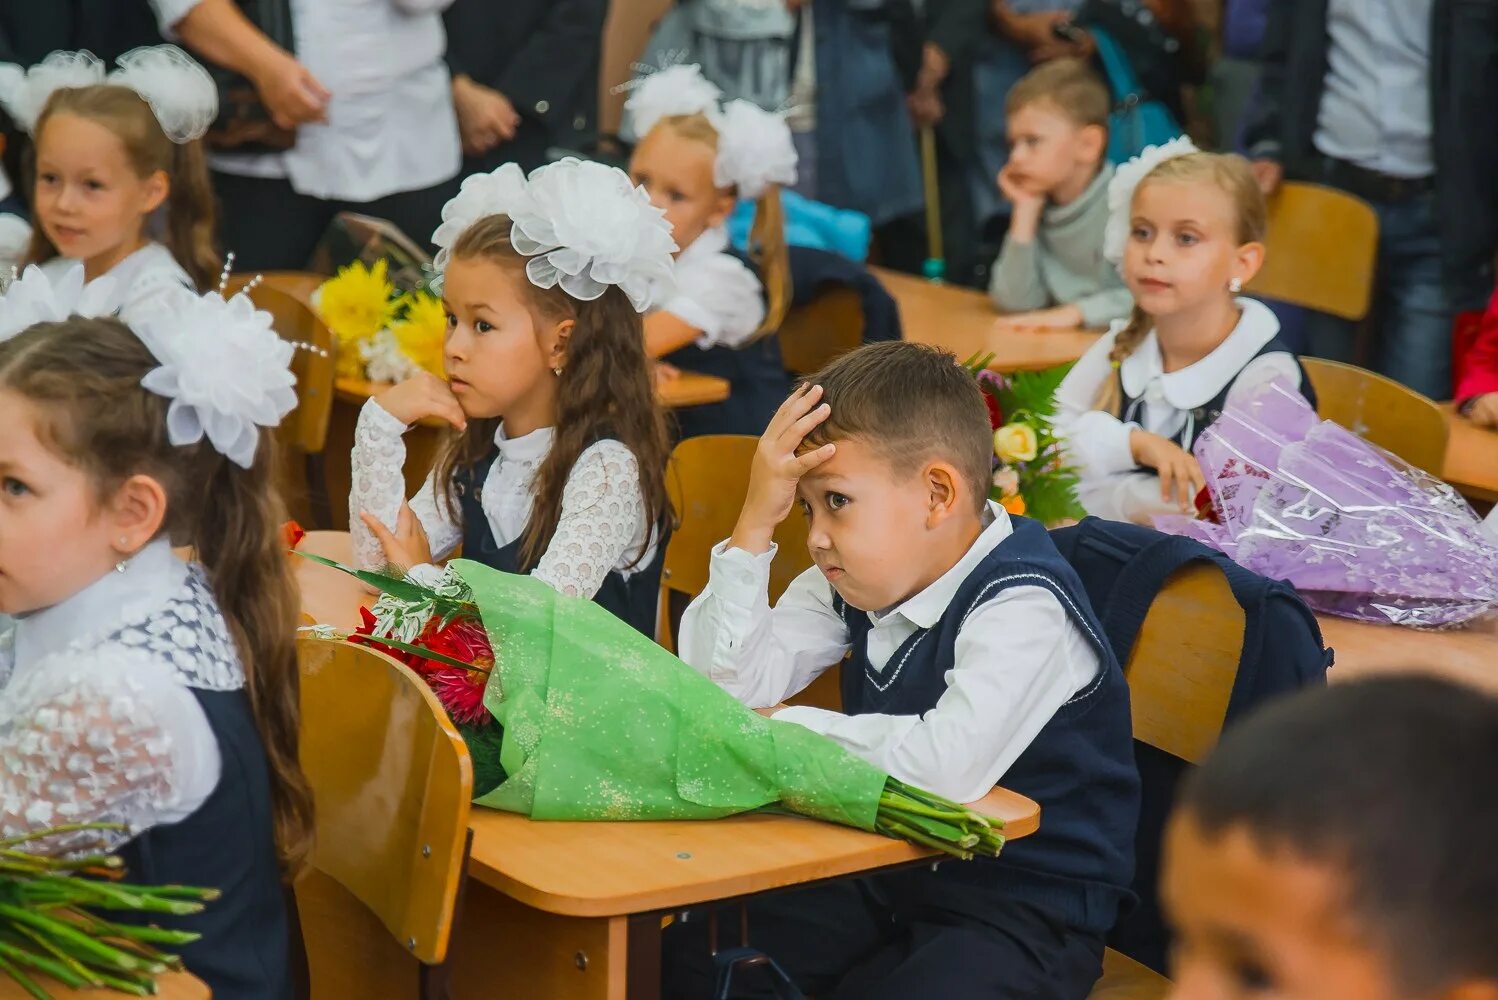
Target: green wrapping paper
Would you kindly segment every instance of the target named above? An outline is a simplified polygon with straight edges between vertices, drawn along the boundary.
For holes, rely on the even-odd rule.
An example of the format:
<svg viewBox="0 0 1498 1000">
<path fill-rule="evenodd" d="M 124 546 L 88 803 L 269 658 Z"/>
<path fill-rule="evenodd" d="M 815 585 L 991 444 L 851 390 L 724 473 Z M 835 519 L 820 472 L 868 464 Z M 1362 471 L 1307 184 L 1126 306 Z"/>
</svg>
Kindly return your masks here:
<svg viewBox="0 0 1498 1000">
<path fill-rule="evenodd" d="M 887 776 L 819 734 L 793 724 L 775 722 L 749 710 L 709 680 L 593 602 L 564 596 L 532 577 L 505 574 L 473 561 L 457 560 L 449 566 L 471 590 L 497 659 L 483 702 L 503 728 L 501 759 L 507 778 L 476 802 L 543 820 L 623 820 L 712 819 L 776 804 L 800 814 L 874 831 Z"/>
</svg>

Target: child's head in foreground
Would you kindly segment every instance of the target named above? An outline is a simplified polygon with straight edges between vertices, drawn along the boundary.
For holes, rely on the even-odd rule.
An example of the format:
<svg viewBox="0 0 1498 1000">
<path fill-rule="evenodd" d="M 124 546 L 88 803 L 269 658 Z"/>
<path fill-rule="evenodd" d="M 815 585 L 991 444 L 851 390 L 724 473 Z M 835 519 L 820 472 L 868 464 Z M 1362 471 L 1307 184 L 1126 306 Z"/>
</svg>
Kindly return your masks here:
<svg viewBox="0 0 1498 1000">
<path fill-rule="evenodd" d="M 1112 103 L 1106 86 L 1085 63 L 1076 59 L 1059 59 L 1047 62 L 1028 73 L 1011 88 L 1006 98 L 1006 123 L 1011 170 L 1017 182 L 1037 194 L 1046 194 L 1095 176 L 1102 165 L 1108 142 L 1108 116 Z"/>
<path fill-rule="evenodd" d="M 992 441 L 987 409 L 975 380 L 946 352 L 905 341 L 870 344 L 837 358 L 805 382 L 821 386 L 831 414 L 807 436 L 804 448 L 835 442 L 836 454 L 802 478 L 797 493 L 808 520 L 808 545 L 815 561 L 848 604 L 863 610 L 881 610 L 897 604 L 924 589 L 954 565 L 981 531 L 992 466 Z"/>
<path fill-rule="evenodd" d="M 1217 1000 L 1242 996 L 1340 1000 L 1490 1000 L 1498 997 L 1498 723 L 1498 700 L 1432 678 L 1402 677 L 1336 684 L 1273 705 L 1233 730 L 1189 782 L 1167 832 L 1162 897 L 1177 932 L 1173 973 L 1176 1000 Z"/>
</svg>

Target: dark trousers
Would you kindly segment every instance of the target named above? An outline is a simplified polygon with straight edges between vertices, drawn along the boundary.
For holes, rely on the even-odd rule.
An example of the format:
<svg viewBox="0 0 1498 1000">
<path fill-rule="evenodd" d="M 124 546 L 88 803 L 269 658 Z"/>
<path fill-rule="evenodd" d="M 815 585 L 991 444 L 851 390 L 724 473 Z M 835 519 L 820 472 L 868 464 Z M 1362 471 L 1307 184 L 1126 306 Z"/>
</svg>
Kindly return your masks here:
<svg viewBox="0 0 1498 1000">
<path fill-rule="evenodd" d="M 258 271 L 303 269 L 334 217 L 345 210 L 388 220 L 421 246 L 431 247 L 430 237 L 440 223 L 443 205 L 457 192 L 461 176 L 424 189 L 397 193 L 365 203 L 315 198 L 297 193 L 286 179 L 257 178 L 214 172 L 213 181 L 219 202 L 220 220 L 219 246 L 224 252 L 235 252 L 235 269 L 239 274 Z"/>
<path fill-rule="evenodd" d="M 905 908 L 888 902 L 886 877 L 831 883 L 749 902 L 749 943 L 774 959 L 802 991 L 821 1000 L 906 1000 L 917 997 L 968 1000 L 1084 1000 L 1101 973 L 1103 939 L 1070 931 L 1037 909 L 1018 902 L 999 902 L 979 920 L 951 912 Z M 662 990 L 666 1000 L 704 1000 L 713 996 L 714 976 L 705 910 L 665 929 Z M 766 998 L 774 996 L 770 977 L 762 966 L 735 972 L 732 998 Z M 719 947 L 738 945 L 739 921 L 736 906 L 719 910 Z"/>
</svg>

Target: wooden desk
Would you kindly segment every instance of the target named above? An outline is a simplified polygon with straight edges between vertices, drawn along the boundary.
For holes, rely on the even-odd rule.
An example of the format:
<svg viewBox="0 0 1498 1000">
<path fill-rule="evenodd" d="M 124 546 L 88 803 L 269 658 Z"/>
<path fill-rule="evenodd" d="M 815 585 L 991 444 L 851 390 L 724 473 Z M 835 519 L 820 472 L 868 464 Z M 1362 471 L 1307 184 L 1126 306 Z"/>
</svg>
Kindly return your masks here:
<svg viewBox="0 0 1498 1000">
<path fill-rule="evenodd" d="M 168 973 L 158 978 L 156 996 L 162 1000 L 207 1000 L 212 995 L 206 984 L 189 973 Z M 62 986 L 47 976 L 33 975 L 37 982 L 60 1000 L 119 1000 L 127 994 L 107 989 L 85 989 L 74 991 Z M 30 995 L 6 975 L 0 972 L 0 1000 L 29 1000 Z"/>
<path fill-rule="evenodd" d="M 1452 404 L 1443 404 L 1442 409 L 1446 414 L 1450 431 L 1443 478 L 1468 498 L 1491 503 L 1498 502 L 1498 431 L 1477 426 L 1469 420 L 1454 414 Z"/>
<path fill-rule="evenodd" d="M 898 303 L 905 340 L 941 347 L 964 360 L 976 354 L 995 354 L 989 368 L 998 372 L 1040 370 L 1077 360 L 1097 339 L 1099 333 L 1077 330 L 1022 332 L 1002 329 L 1001 318 L 986 295 L 973 289 L 933 284 L 921 278 L 876 267 L 870 269 Z"/>
<path fill-rule="evenodd" d="M 934 855 L 903 841 L 799 817 L 748 815 L 707 822 L 566 823 L 533 821 L 517 814 L 477 808 L 471 818 L 473 837 L 464 909 L 451 950 L 457 996 L 657 997 L 662 916 L 697 904 L 741 898 L 788 887 L 920 863 Z M 295 562 L 304 611 L 315 620 L 346 629 L 357 623 L 359 604 L 369 599 L 356 580 L 306 559 Z M 1024 797 L 997 787 L 977 807 L 1005 821 L 1005 835 L 1015 840 L 1038 829 L 1040 807 Z M 301 548 L 336 559 L 349 559 L 348 535 L 314 531 Z"/>
<path fill-rule="evenodd" d="M 1335 663 L 1328 676 L 1332 682 L 1389 673 L 1425 673 L 1460 683 L 1470 684 L 1498 695 L 1498 620 L 1489 619 L 1460 629 L 1445 631 L 1423 631 L 1397 626 L 1366 623 L 1324 615 L 1317 615 L 1325 642 L 1335 650 Z"/>
</svg>

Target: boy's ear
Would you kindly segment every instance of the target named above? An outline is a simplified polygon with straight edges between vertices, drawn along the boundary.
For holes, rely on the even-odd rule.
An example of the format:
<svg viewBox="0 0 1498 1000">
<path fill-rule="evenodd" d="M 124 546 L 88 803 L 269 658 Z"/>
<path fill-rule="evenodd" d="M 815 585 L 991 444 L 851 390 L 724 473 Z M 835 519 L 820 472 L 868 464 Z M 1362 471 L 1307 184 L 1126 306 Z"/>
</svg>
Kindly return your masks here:
<svg viewBox="0 0 1498 1000">
<path fill-rule="evenodd" d="M 1250 242 L 1239 247 L 1236 253 L 1236 257 L 1233 268 L 1233 275 L 1245 286 L 1249 284 L 1257 274 L 1263 265 L 1265 257 L 1265 248 L 1263 244 L 1258 242 Z"/>
<path fill-rule="evenodd" d="M 117 543 L 122 553 L 134 553 L 154 539 L 161 529 L 167 510 L 167 499 L 164 487 L 154 477 L 138 474 L 128 478 L 108 501 L 104 512 L 109 521 L 111 543 Z"/>
<path fill-rule="evenodd" d="M 1089 123 L 1079 130 L 1078 139 L 1083 161 L 1100 165 L 1107 149 L 1108 137 L 1108 131 L 1106 127 Z"/>
<path fill-rule="evenodd" d="M 926 523 L 927 529 L 933 529 L 961 510 L 966 503 L 963 482 L 954 465 L 937 459 L 926 466 L 923 476 L 928 492 L 928 512 Z"/>
<path fill-rule="evenodd" d="M 737 197 L 734 191 L 720 189 L 717 195 L 713 210 L 707 221 L 709 228 L 715 228 L 724 225 L 737 204 Z"/>
</svg>

